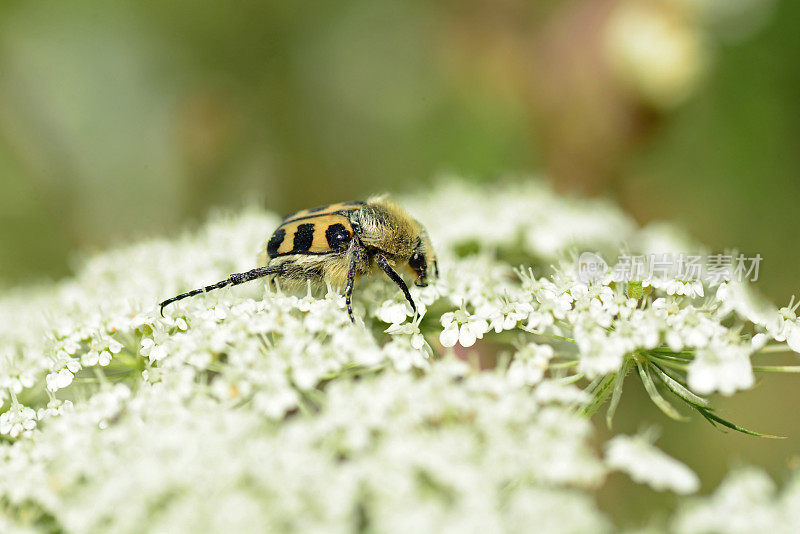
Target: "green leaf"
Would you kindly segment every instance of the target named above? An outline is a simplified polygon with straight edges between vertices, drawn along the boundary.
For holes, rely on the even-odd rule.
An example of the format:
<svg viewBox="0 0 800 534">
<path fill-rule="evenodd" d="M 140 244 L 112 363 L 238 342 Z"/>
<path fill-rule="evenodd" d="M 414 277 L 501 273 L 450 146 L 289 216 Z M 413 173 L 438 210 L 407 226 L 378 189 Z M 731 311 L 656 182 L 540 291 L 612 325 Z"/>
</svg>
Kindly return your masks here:
<svg viewBox="0 0 800 534">
<path fill-rule="evenodd" d="M 586 406 L 580 411 L 584 416 L 591 417 L 605 402 L 611 392 L 611 387 L 616 379 L 617 373 L 613 373 L 602 377 L 598 377 L 592 381 L 586 390 L 595 398 Z"/>
<path fill-rule="evenodd" d="M 667 388 L 683 400 L 691 405 L 710 408 L 710 403 L 705 399 L 691 392 L 688 388 L 672 377 L 664 370 L 660 368 L 657 364 L 652 363 L 650 364 L 655 371 L 657 376 Z"/>
<path fill-rule="evenodd" d="M 694 406 L 708 422 L 709 421 L 715 428 L 717 423 L 734 430 L 742 433 L 758 437 L 773 439 L 786 439 L 786 436 L 780 436 L 764 434 L 750 430 L 735 424 L 720 417 L 715 414 L 709 409 L 699 406 Z"/>
<path fill-rule="evenodd" d="M 621 398 L 624 380 L 630 370 L 631 364 L 631 360 L 626 360 L 616 377 L 614 385 L 614 388 L 609 406 L 606 413 L 606 419 L 607 427 L 611 430 L 613 418 Z"/>
<path fill-rule="evenodd" d="M 552 379 L 557 383 L 563 385 L 567 385 L 575 383 L 584 378 L 584 376 L 581 372 L 576 374 L 560 378 Z"/>
<path fill-rule="evenodd" d="M 639 362 L 635 362 L 645 388 L 653 403 L 664 413 L 671 418 L 680 421 L 686 421 L 688 418 L 679 413 L 669 402 L 664 399 L 658 391 L 656 386 L 646 367 Z"/>
<path fill-rule="evenodd" d="M 674 393 L 680 398 L 695 409 L 710 423 L 716 428 L 718 424 L 742 433 L 758 437 L 773 439 L 785 439 L 785 437 L 765 434 L 753 431 L 726 420 L 715 414 L 714 414 L 709 402 L 691 392 L 686 386 L 676 379 L 669 375 L 667 371 L 663 369 L 657 364 L 651 362 L 650 365 L 655 371 L 659 379 Z"/>
</svg>

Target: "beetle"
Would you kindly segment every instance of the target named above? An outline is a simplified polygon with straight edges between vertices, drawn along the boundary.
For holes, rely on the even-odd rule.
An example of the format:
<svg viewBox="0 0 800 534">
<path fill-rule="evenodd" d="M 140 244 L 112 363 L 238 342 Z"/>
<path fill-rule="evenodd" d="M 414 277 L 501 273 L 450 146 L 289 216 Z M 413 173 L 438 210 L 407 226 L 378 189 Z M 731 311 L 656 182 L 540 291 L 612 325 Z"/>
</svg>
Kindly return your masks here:
<svg viewBox="0 0 800 534">
<path fill-rule="evenodd" d="M 399 287 L 415 314 L 417 309 L 407 285 L 398 271 L 406 271 L 415 277 L 414 284 L 424 288 L 430 278 L 438 277 L 438 264 L 428 233 L 421 224 L 387 196 L 383 194 L 364 201 L 342 202 L 299 211 L 285 217 L 265 245 L 264 265 L 246 272 L 233 274 L 219 282 L 175 296 L 160 303 L 161 315 L 166 306 L 184 298 L 265 277 L 279 281 L 281 285 L 296 288 L 310 282 L 316 285 L 326 282 L 344 288 L 347 310 L 350 320 L 355 323 L 351 301 L 356 280 L 380 269 Z"/>
</svg>

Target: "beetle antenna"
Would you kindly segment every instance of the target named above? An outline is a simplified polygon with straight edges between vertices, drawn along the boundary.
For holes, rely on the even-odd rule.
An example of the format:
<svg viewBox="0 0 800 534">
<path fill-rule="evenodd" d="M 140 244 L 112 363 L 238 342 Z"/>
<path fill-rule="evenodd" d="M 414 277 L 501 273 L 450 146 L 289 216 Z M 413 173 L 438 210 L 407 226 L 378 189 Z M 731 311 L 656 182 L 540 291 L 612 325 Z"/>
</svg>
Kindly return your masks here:
<svg viewBox="0 0 800 534">
<path fill-rule="evenodd" d="M 233 286 L 237 285 L 260 278 L 278 273 L 282 271 L 282 266 L 262 266 L 243 273 L 232 274 L 226 279 L 216 283 L 178 295 L 164 301 L 159 304 L 162 317 L 164 316 L 163 309 L 168 305 L 179 300 L 199 294 L 204 293 L 229 286 Z"/>
</svg>

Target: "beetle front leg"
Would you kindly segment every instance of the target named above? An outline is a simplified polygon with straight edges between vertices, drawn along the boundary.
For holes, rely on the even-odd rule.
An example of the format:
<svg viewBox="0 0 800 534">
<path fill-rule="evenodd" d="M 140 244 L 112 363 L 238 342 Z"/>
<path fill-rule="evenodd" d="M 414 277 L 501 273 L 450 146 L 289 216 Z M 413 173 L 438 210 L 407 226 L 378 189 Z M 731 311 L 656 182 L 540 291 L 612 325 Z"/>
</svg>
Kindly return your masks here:
<svg viewBox="0 0 800 534">
<path fill-rule="evenodd" d="M 358 254 L 354 251 L 352 251 L 347 277 L 347 282 L 345 290 L 346 305 L 349 318 L 354 325 L 355 321 L 352 309 L 352 296 L 354 288 L 355 276 Z"/>
<path fill-rule="evenodd" d="M 417 309 L 412 297 L 406 284 L 402 278 L 390 265 L 384 256 L 380 255 L 376 255 L 376 262 L 379 266 L 396 285 L 400 288 L 411 307 L 416 317 L 417 314 Z"/>
</svg>

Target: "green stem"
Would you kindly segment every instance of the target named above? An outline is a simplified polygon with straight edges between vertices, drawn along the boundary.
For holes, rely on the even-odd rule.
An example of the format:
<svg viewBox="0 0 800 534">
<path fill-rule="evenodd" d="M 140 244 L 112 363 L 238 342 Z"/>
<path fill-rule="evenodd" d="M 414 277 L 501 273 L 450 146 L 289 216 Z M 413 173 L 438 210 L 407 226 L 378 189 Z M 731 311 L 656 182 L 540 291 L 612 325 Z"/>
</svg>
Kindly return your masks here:
<svg viewBox="0 0 800 534">
<path fill-rule="evenodd" d="M 10 394 L 12 402 L 12 407 L 16 408 L 19 404 L 20 404 L 16 395 L 14 391 L 10 388 L 8 390 Z"/>
<path fill-rule="evenodd" d="M 105 375 L 103 370 L 96 366 L 93 366 L 92 369 L 94 376 L 98 382 L 102 385 L 108 384 L 108 382 Z"/>
<path fill-rule="evenodd" d="M 550 334 L 537 332 L 524 326 L 518 327 L 525 332 L 539 336 L 567 342 L 572 343 L 576 343 L 574 339 L 567 337 L 554 334 Z"/>
<path fill-rule="evenodd" d="M 548 365 L 548 369 L 557 369 L 573 367 L 578 365 L 580 361 L 574 360 L 570 361 L 564 362 L 561 363 L 551 364 Z"/>
<path fill-rule="evenodd" d="M 663 356 L 657 355 L 651 353 L 647 355 L 650 359 L 657 360 L 659 364 L 663 365 L 670 368 L 684 371 L 688 369 L 688 365 L 685 360 L 681 360 L 676 358 L 670 359 Z M 685 363 L 681 363 L 673 360 L 678 360 Z"/>
<path fill-rule="evenodd" d="M 646 354 L 650 356 L 666 360 L 682 363 L 687 363 L 691 361 L 684 358 L 677 357 L 673 355 L 660 353 L 655 353 L 651 352 Z"/>
<path fill-rule="evenodd" d="M 754 355 L 767 354 L 773 353 L 794 352 L 787 345 L 783 344 L 772 344 L 766 346 L 759 350 L 754 353 Z"/>
<path fill-rule="evenodd" d="M 666 356 L 677 357 L 677 355 L 683 355 L 687 357 L 693 357 L 696 351 L 690 350 L 678 351 L 674 351 L 664 347 L 659 347 L 651 350 L 650 352 L 657 354 Z"/>
<path fill-rule="evenodd" d="M 753 366 L 752 369 L 756 372 L 765 372 L 788 373 L 800 373 L 800 366 Z"/>
</svg>

